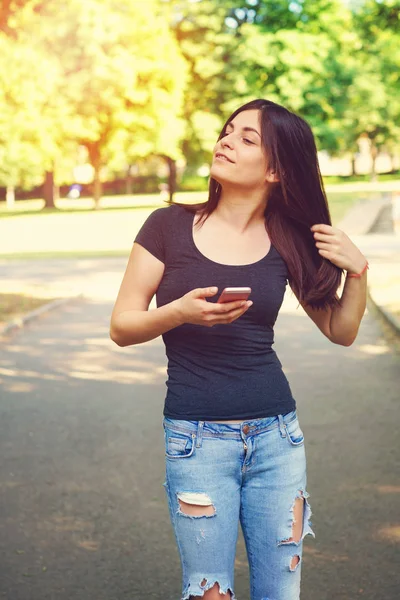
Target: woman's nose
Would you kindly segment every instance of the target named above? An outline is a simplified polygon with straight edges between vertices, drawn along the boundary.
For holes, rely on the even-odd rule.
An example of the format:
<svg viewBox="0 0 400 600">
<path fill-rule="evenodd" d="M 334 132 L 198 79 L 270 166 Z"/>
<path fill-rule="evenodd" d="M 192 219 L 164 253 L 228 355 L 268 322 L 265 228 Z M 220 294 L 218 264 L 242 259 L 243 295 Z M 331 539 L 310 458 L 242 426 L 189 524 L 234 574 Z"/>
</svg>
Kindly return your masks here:
<svg viewBox="0 0 400 600">
<path fill-rule="evenodd" d="M 234 147 L 233 146 L 233 142 L 232 139 L 227 136 L 226 136 L 221 140 L 221 144 L 224 148 L 226 146 L 230 148 Z"/>
</svg>

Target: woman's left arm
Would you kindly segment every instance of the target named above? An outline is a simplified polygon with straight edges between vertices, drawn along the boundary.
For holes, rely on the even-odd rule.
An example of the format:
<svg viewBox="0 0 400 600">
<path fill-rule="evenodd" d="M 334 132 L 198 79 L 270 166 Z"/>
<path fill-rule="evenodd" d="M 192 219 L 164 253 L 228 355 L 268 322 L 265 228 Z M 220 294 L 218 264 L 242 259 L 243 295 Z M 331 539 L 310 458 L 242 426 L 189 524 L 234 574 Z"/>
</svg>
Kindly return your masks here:
<svg viewBox="0 0 400 600">
<path fill-rule="evenodd" d="M 335 343 L 347 346 L 351 345 L 356 338 L 360 324 L 366 308 L 367 288 L 367 268 L 360 277 L 349 277 L 349 274 L 360 274 L 368 263 L 366 258 L 344 232 L 339 229 L 326 224 L 316 224 L 311 227 L 317 248 L 321 256 L 329 260 L 337 266 L 347 271 L 346 279 L 340 300 L 340 306 L 333 307 L 330 312 L 329 325 L 329 339 Z"/>
</svg>

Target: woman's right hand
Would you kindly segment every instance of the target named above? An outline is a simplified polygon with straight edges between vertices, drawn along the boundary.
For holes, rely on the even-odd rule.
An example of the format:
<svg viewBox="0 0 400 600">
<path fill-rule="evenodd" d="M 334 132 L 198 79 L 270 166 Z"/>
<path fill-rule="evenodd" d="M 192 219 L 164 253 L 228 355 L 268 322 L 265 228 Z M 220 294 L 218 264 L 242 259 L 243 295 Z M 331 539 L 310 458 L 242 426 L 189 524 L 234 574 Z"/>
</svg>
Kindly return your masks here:
<svg viewBox="0 0 400 600">
<path fill-rule="evenodd" d="M 189 292 L 182 297 L 175 301 L 178 310 L 182 318 L 182 322 L 211 327 L 218 324 L 227 324 L 231 323 L 237 319 L 248 310 L 252 303 L 251 301 L 236 301 L 220 303 L 207 302 L 205 298 L 214 296 L 218 292 L 218 288 L 214 287 L 208 288 L 198 288 Z"/>
</svg>

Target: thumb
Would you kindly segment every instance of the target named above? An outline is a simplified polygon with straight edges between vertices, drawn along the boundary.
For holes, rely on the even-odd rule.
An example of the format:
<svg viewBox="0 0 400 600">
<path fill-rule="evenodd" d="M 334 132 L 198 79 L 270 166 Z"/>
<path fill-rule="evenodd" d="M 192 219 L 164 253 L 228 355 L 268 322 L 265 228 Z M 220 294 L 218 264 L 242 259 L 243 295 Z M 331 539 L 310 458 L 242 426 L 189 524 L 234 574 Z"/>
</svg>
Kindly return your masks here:
<svg viewBox="0 0 400 600">
<path fill-rule="evenodd" d="M 210 287 L 206 288 L 200 288 L 196 290 L 195 298 L 202 298 L 214 296 L 218 291 L 218 287 Z"/>
</svg>

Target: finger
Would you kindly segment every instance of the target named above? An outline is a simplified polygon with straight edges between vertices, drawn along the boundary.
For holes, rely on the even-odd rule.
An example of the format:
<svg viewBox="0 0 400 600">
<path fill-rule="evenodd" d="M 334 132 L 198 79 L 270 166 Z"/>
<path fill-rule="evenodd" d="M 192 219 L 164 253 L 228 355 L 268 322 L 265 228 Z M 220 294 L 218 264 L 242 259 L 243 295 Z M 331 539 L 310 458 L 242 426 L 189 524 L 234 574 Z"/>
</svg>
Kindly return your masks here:
<svg viewBox="0 0 400 600">
<path fill-rule="evenodd" d="M 214 287 L 202 288 L 198 288 L 194 290 L 193 291 L 194 298 L 201 298 L 214 296 L 218 291 L 218 287 L 212 286 Z"/>
<path fill-rule="evenodd" d="M 331 260 L 335 259 L 336 254 L 335 253 L 325 249 L 318 249 L 318 251 L 321 255 L 324 258 L 328 258 L 326 259 Z"/>
<path fill-rule="evenodd" d="M 316 224 L 311 227 L 311 231 L 313 232 L 317 232 L 322 233 L 329 235 L 333 235 L 335 233 L 335 229 L 330 225 L 326 224 Z"/>
<path fill-rule="evenodd" d="M 317 232 L 314 232 L 314 239 L 324 241 L 331 241 L 332 238 L 332 234 L 329 235 L 329 234 Z"/>
<path fill-rule="evenodd" d="M 214 315 L 215 321 L 215 322 L 224 323 L 231 322 L 229 321 L 234 320 L 237 318 L 249 309 L 252 303 L 246 302 L 246 304 L 245 305 L 231 311 L 223 313 L 218 313 Z"/>
<path fill-rule="evenodd" d="M 214 322 L 216 324 L 227 324 L 232 322 L 239 318 L 241 316 L 248 310 L 249 306 L 245 306 L 230 312 L 216 316 Z"/>
<path fill-rule="evenodd" d="M 329 242 L 317 241 L 315 244 L 317 248 L 320 248 L 328 250 L 336 250 L 338 249 L 337 246 Z"/>
<path fill-rule="evenodd" d="M 213 312 L 220 313 L 226 313 L 236 309 L 238 309 L 246 305 L 246 301 L 240 300 L 236 301 L 235 301 L 219 303 L 214 304 L 213 308 Z"/>
</svg>

